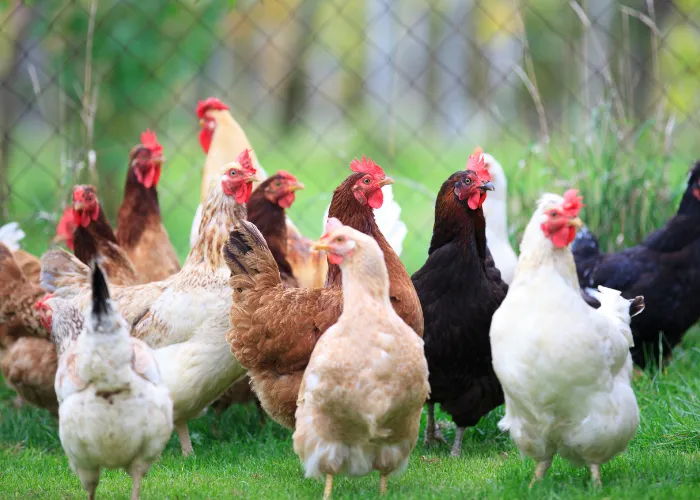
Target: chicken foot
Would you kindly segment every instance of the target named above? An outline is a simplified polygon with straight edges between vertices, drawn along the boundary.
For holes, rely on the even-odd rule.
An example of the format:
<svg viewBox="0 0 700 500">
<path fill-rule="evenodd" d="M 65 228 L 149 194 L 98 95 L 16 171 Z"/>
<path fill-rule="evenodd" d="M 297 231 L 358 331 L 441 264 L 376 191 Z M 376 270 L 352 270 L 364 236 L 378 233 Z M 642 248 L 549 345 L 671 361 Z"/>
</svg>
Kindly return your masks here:
<svg viewBox="0 0 700 500">
<path fill-rule="evenodd" d="M 590 464 L 589 467 L 593 484 L 596 487 L 601 487 L 602 485 L 601 479 L 600 476 L 600 465 L 598 464 Z"/>
<path fill-rule="evenodd" d="M 323 500 L 328 500 L 331 498 L 333 482 L 333 475 L 331 474 L 327 474 L 326 479 L 324 491 Z"/>
<path fill-rule="evenodd" d="M 466 429 L 465 427 L 457 427 L 455 432 L 455 436 L 451 452 L 451 457 L 459 457 L 461 454 L 463 436 Z"/>
<path fill-rule="evenodd" d="M 529 488 L 533 487 L 535 483 L 543 479 L 552 463 L 551 459 L 546 461 L 538 462 L 536 468 L 535 473 L 531 482 Z"/>
<path fill-rule="evenodd" d="M 435 417 L 435 403 L 427 403 L 427 419 L 425 431 L 424 442 L 425 447 L 431 446 L 439 443 L 448 444 L 437 424 Z"/>
<path fill-rule="evenodd" d="M 179 438 L 181 446 L 181 450 L 184 457 L 186 457 L 193 453 L 193 449 L 189 433 L 187 422 L 181 422 L 175 423 L 175 428 Z"/>
<path fill-rule="evenodd" d="M 387 491 L 387 476 L 383 474 L 380 477 L 379 495 L 381 496 L 386 495 Z"/>
</svg>

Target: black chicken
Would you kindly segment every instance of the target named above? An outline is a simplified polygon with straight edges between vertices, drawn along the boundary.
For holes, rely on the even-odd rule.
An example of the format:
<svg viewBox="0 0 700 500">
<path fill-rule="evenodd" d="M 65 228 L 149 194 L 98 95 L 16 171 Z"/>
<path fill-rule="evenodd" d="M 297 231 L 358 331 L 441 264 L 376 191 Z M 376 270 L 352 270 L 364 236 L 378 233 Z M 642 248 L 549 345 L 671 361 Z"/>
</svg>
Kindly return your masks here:
<svg viewBox="0 0 700 500">
<path fill-rule="evenodd" d="M 425 325 L 424 340 L 431 390 L 425 439 L 426 444 L 443 439 L 435 425 L 434 406 L 436 402 L 451 415 L 458 428 L 452 450 L 453 457 L 460 455 L 463 434 L 466 427 L 475 425 L 481 417 L 504 402 L 504 396 L 499 382 L 493 370 L 489 334 L 492 316 L 506 296 L 507 288 L 495 266 L 486 245 L 485 221 L 481 205 L 486 197 L 486 192 L 493 189 L 488 172 L 483 167 L 483 159 L 471 155 L 466 170 L 455 173 L 441 186 L 436 202 L 434 229 L 427 262 L 411 277 L 423 308 Z"/>
<path fill-rule="evenodd" d="M 673 347 L 680 343 L 685 332 L 700 319 L 700 160 L 691 169 L 687 187 L 676 215 L 669 219 L 664 227 L 650 234 L 640 245 L 612 254 L 602 254 L 595 236 L 588 230 L 580 231 L 571 247 L 575 259 L 580 286 L 594 288 L 600 285 L 619 290 L 628 299 L 640 295 L 644 295 L 646 306 L 644 314 L 633 317 L 631 324 L 635 344 L 631 351 L 635 363 L 643 368 L 649 363 L 657 365 L 669 358 Z"/>
</svg>

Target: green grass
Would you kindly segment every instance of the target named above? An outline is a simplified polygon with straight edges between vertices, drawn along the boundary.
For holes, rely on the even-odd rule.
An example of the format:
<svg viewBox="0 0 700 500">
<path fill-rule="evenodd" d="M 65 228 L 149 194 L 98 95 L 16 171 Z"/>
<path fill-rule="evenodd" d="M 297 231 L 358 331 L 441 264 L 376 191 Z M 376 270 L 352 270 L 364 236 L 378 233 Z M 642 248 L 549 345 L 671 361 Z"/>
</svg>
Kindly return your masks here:
<svg viewBox="0 0 700 500">
<path fill-rule="evenodd" d="M 448 447 L 426 450 L 419 441 L 404 475 L 390 480 L 390 498 L 446 498 L 629 499 L 652 498 L 697 499 L 700 488 L 700 352 L 700 330 L 696 329 L 686 339 L 683 348 L 677 350 L 675 360 L 666 373 L 643 378 L 635 384 L 642 417 L 639 430 L 629 450 L 602 467 L 603 489 L 597 490 L 590 485 L 586 468 L 573 468 L 558 458 L 544 482 L 528 491 L 528 484 L 535 465 L 531 460 L 523 460 L 509 438 L 497 430 L 496 424 L 502 413 L 501 409 L 494 411 L 466 433 L 462 458 L 450 458 Z M 269 421 L 265 427 L 259 427 L 255 408 L 251 406 L 230 408 L 217 422 L 222 434 L 217 438 L 210 428 L 215 417 L 206 415 L 190 424 L 196 455 L 185 460 L 181 457 L 177 438 L 171 439 L 160 461 L 155 464 L 143 482 L 143 498 L 321 498 L 323 483 L 304 478 L 301 464 L 292 451 L 291 433 Z M 16 410 L 11 405 L 14 393 L 0 385 L 0 498 L 82 498 L 84 494 L 77 478 L 69 469 L 57 436 L 57 425 L 45 411 L 27 407 Z M 373 498 L 378 490 L 378 474 L 359 479 L 338 478 L 334 487 L 335 498 Z M 130 478 L 121 471 L 104 472 L 98 491 L 98 498 L 128 498 Z M 449 418 L 439 413 L 440 420 L 449 422 Z M 446 438 L 452 439 L 453 431 L 450 427 Z"/>
</svg>

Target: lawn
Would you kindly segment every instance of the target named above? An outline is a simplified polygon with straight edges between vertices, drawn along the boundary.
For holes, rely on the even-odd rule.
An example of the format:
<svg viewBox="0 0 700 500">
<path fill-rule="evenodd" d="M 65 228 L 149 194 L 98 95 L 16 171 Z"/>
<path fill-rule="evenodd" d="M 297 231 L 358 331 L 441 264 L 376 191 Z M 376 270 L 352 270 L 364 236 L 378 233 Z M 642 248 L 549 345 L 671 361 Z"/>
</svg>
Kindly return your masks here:
<svg viewBox="0 0 700 500">
<path fill-rule="evenodd" d="M 666 373 L 648 374 L 635 383 L 642 415 L 641 426 L 628 451 L 602 468 L 603 489 L 595 490 L 589 485 L 587 469 L 575 469 L 558 459 L 544 482 L 529 490 L 528 485 L 535 463 L 521 458 L 509 438 L 496 429 L 503 409 L 495 411 L 466 433 L 462 458 L 450 458 L 448 447 L 426 450 L 419 441 L 405 474 L 389 481 L 390 498 L 652 498 L 697 499 L 700 487 L 700 328 L 690 332 Z M 538 147 L 486 146 L 503 164 L 509 179 L 509 205 L 512 241 L 516 243 L 540 193 L 546 190 L 562 192 L 569 187 L 579 187 L 587 200 L 583 216 L 607 248 L 631 245 L 673 213 L 683 189 L 690 158 L 677 157 L 665 163 L 653 154 L 616 152 L 604 140 L 585 151 L 573 143 L 545 154 Z M 323 484 L 303 477 L 302 467 L 292 450 L 291 433 L 271 422 L 260 428 L 254 406 L 232 408 L 218 420 L 219 436 L 211 430 L 214 419 L 210 414 L 190 423 L 196 456 L 183 460 L 175 436 L 142 484 L 143 498 L 321 498 Z M 348 160 L 363 153 L 371 154 L 396 180 L 395 193 L 410 231 L 402 258 L 411 273 L 424 262 L 431 231 L 434 196 L 445 177 L 462 167 L 474 144 L 460 144 L 435 154 L 430 148 L 404 142 L 392 156 L 349 142 L 319 144 L 309 137 L 291 137 L 274 144 L 252 136 L 267 172 L 287 168 L 308 186 L 291 209 L 291 215 L 304 233 L 313 237 L 321 232 L 321 216 L 330 199 L 331 190 L 349 173 Z M 13 393 L 0 382 L 0 498 L 82 498 L 84 494 L 76 476 L 70 471 L 58 439 L 56 422 L 42 410 L 12 407 Z M 32 155 L 15 151 L 9 178 L 13 189 L 12 218 L 21 221 L 28 234 L 26 248 L 38 254 L 45 250 L 55 227 L 55 216 L 62 201 L 68 200 L 69 182 L 59 182 L 64 174 L 56 163 L 61 145 L 49 142 L 39 150 L 29 142 L 24 146 Z M 187 253 L 190 224 L 198 200 L 201 157 L 194 134 L 176 148 L 177 140 L 162 140 L 168 160 L 161 181 L 161 203 L 165 223 L 181 257 Z M 103 152 L 116 157 L 114 169 L 100 169 L 100 188 L 113 221 L 119 201 L 126 162 L 126 149 Z M 380 479 L 376 475 L 356 480 L 339 478 L 334 485 L 335 498 L 375 497 Z M 97 492 L 99 498 L 128 498 L 130 481 L 123 472 L 105 472 Z M 454 432 L 446 415 L 438 414 L 451 440 Z"/>
</svg>

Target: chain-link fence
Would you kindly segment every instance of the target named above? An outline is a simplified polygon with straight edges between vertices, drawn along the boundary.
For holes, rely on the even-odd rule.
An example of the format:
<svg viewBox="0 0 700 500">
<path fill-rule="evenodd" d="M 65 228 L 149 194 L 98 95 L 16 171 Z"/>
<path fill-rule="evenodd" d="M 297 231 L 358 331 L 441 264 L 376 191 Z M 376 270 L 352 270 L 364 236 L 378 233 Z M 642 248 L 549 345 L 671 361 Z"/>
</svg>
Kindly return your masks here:
<svg viewBox="0 0 700 500">
<path fill-rule="evenodd" d="M 331 0 L 147 1 L 126 0 L 12 1 L 0 7 L 0 212 L 3 220 L 17 219 L 26 227 L 30 248 L 45 249 L 55 226 L 55 219 L 76 181 L 97 183 L 107 214 L 114 215 L 120 202 L 129 151 L 146 127 L 157 131 L 167 159 L 159 188 L 165 224 L 182 256 L 186 253 L 189 228 L 197 203 L 204 155 L 197 141 L 199 126 L 194 111 L 198 99 L 216 95 L 230 106 L 233 116 L 245 129 L 266 171 L 287 169 L 308 185 L 290 212 L 302 230 L 316 236 L 333 188 L 345 176 L 350 159 L 363 153 L 370 155 L 398 180 L 394 190 L 409 229 L 407 244 L 419 246 L 413 266 L 419 262 L 430 233 L 434 192 L 447 175 L 462 167 L 469 152 L 479 143 L 500 160 L 509 176 L 510 213 L 532 213 L 527 203 L 558 176 L 575 183 L 622 162 L 632 178 L 641 155 L 663 166 L 667 201 L 677 195 L 684 172 L 695 154 L 700 96 L 700 4 L 693 0 Z"/>
</svg>

